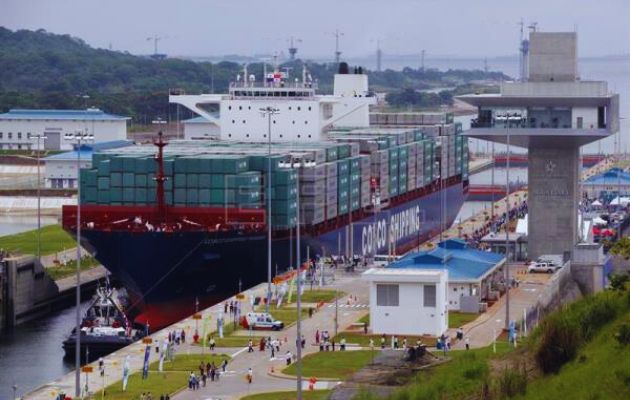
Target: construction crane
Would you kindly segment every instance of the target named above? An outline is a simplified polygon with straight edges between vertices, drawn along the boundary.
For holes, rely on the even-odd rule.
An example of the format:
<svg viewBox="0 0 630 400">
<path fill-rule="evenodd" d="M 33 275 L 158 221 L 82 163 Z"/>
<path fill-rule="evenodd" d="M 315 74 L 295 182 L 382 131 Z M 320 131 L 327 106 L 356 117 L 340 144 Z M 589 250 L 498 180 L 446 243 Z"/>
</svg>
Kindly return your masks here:
<svg viewBox="0 0 630 400">
<path fill-rule="evenodd" d="M 425 49 L 421 50 L 421 71 L 424 72 L 425 68 Z"/>
<path fill-rule="evenodd" d="M 153 41 L 154 47 L 154 52 L 151 56 L 151 58 L 158 59 L 163 59 L 167 57 L 165 56 L 167 55 L 158 53 L 158 42 L 162 40 L 167 38 L 165 37 L 161 37 L 157 35 L 152 36 L 154 37 L 149 37 L 145 40 L 149 41 Z"/>
<path fill-rule="evenodd" d="M 519 57 L 520 75 L 520 80 L 524 82 L 527 80 L 529 73 L 528 63 L 529 47 L 529 39 L 525 37 L 525 24 L 522 18 L 519 23 L 520 27 Z M 536 32 L 537 26 L 537 22 L 531 22 L 527 27 L 530 32 Z"/>
<path fill-rule="evenodd" d="M 336 65 L 339 65 L 340 61 L 340 57 L 342 53 L 339 49 L 339 38 L 344 35 L 344 33 L 339 31 L 339 29 L 335 29 L 337 30 L 331 34 L 335 37 L 335 61 Z"/>
<path fill-rule="evenodd" d="M 288 50 L 289 52 L 289 56 L 291 61 L 295 60 L 298 49 L 295 45 L 295 43 L 301 43 L 302 41 L 301 39 L 291 36 L 289 40 L 290 44 L 290 46 Z"/>
</svg>

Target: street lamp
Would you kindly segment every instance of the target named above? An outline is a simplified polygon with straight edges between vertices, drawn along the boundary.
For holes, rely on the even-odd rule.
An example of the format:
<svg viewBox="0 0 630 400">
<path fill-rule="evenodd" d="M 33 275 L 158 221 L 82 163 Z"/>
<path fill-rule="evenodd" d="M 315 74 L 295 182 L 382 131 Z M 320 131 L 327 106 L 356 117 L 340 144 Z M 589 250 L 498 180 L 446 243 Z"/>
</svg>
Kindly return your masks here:
<svg viewBox="0 0 630 400">
<path fill-rule="evenodd" d="M 82 144 L 94 141 L 94 136 L 86 131 L 82 132 L 68 133 L 64 134 L 64 140 L 71 142 L 76 145 L 77 159 L 77 173 L 76 177 L 77 187 L 77 225 L 76 229 L 77 235 L 77 251 L 76 274 L 76 316 L 75 349 L 75 398 L 81 396 L 80 375 L 80 343 L 81 325 L 80 304 L 81 300 L 80 285 L 81 242 L 80 233 L 81 235 L 81 222 L 80 213 L 81 207 L 80 174 L 81 150 Z"/>
<path fill-rule="evenodd" d="M 262 116 L 268 118 L 268 130 L 267 134 L 268 142 L 268 159 L 267 182 L 267 192 L 266 196 L 267 208 L 267 232 L 268 238 L 267 242 L 268 247 L 267 262 L 268 271 L 267 288 L 267 293 L 265 305 L 266 311 L 268 314 L 271 300 L 271 283 L 272 275 L 271 277 L 272 263 L 272 241 L 271 206 L 271 193 L 272 189 L 271 184 L 272 164 L 271 159 L 271 126 L 272 116 L 279 114 L 279 109 L 271 106 L 258 109 L 260 110 Z M 299 261 L 299 243 L 298 245 L 298 263 Z M 298 200 L 299 198 L 299 191 L 298 193 Z"/>
<path fill-rule="evenodd" d="M 509 246 L 510 248 L 509 239 L 509 218 L 510 202 L 509 198 L 510 194 L 509 178 L 510 164 L 510 134 L 509 130 L 510 126 L 510 118 L 513 116 L 517 116 L 517 114 L 506 113 L 505 117 L 506 137 L 507 152 L 506 161 L 506 196 L 505 201 L 506 205 L 505 216 L 506 214 L 505 225 L 505 242 L 506 246 L 505 257 L 505 273 L 506 295 L 506 303 L 505 326 L 508 330 L 510 326 L 509 316 L 510 306 L 509 302 L 510 300 L 510 285 L 509 281 L 510 277 L 509 270 L 509 253 L 510 255 Z"/>
<path fill-rule="evenodd" d="M 296 301 L 297 315 L 297 319 L 296 326 L 297 330 L 296 347 L 296 353 L 297 397 L 298 400 L 302 400 L 302 368 L 301 361 L 302 351 L 301 310 L 301 279 L 302 271 L 300 231 L 300 200 L 299 175 L 296 183 L 297 195 L 296 218 L 297 218 L 296 235 L 297 249 L 296 247 L 297 269 L 297 297 Z M 287 168 L 299 170 L 302 167 L 311 167 L 315 166 L 315 162 L 295 162 L 291 160 L 289 165 L 283 164 L 280 166 Z"/>
<path fill-rule="evenodd" d="M 40 162 L 40 158 L 41 148 L 40 143 L 41 139 L 47 139 L 47 137 L 42 134 L 31 135 L 31 138 L 35 137 L 37 140 L 37 198 L 37 256 L 41 265 L 41 191 Z"/>
</svg>

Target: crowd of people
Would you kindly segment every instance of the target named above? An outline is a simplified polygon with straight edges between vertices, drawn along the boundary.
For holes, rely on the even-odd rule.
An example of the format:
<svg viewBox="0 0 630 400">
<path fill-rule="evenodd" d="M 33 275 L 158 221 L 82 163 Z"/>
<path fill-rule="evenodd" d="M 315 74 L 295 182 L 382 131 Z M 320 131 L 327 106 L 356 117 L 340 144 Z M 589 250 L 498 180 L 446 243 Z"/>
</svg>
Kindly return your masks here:
<svg viewBox="0 0 630 400">
<path fill-rule="evenodd" d="M 201 362 L 198 367 L 199 372 L 198 376 L 194 371 L 190 371 L 188 379 L 188 388 L 191 390 L 197 390 L 201 387 L 206 387 L 208 381 L 212 382 L 219 381 L 221 374 L 225 374 L 228 363 L 228 359 L 224 359 L 218 367 L 214 361 L 205 363 Z"/>
<path fill-rule="evenodd" d="M 502 214 L 489 217 L 480 228 L 477 229 L 469 235 L 465 233 L 464 237 L 471 247 L 480 248 L 480 243 L 483 237 L 492 232 L 498 232 L 503 229 L 506 223 L 506 214 L 504 211 Z M 509 221 L 522 218 L 527 214 L 527 201 L 522 201 L 520 205 L 513 207 L 509 212 Z"/>
</svg>

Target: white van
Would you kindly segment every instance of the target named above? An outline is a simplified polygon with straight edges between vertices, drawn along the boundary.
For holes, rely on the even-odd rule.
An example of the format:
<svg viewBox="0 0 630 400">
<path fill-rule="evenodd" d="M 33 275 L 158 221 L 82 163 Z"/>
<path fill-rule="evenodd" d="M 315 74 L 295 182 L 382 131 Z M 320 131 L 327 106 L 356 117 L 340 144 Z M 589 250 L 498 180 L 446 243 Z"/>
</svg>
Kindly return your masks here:
<svg viewBox="0 0 630 400">
<path fill-rule="evenodd" d="M 398 256 L 383 254 L 378 254 L 373 257 L 374 262 L 374 266 L 380 267 L 384 267 L 397 260 L 401 258 L 403 256 Z"/>
</svg>

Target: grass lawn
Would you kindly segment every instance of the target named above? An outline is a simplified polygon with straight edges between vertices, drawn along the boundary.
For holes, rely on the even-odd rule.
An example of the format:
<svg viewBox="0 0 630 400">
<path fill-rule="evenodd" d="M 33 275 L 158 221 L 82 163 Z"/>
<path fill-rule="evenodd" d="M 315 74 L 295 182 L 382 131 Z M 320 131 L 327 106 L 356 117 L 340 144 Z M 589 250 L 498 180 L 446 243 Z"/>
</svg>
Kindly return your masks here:
<svg viewBox="0 0 630 400">
<path fill-rule="evenodd" d="M 317 289 L 309 290 L 307 285 L 301 297 L 301 301 L 304 303 L 310 303 L 329 302 L 334 300 L 337 292 L 338 298 L 342 298 L 346 294 L 344 292 L 332 290 L 322 289 Z M 296 297 L 296 293 L 294 292 L 290 303 L 295 303 L 297 298 Z"/>
<path fill-rule="evenodd" d="M 359 350 L 361 351 L 351 351 L 319 352 L 305 356 L 302 360 L 302 370 L 303 376 L 308 378 L 313 377 L 338 379 L 342 380 L 347 378 L 368 364 L 379 351 Z M 293 364 L 285 368 L 282 372 L 289 375 L 295 375 L 295 362 Z"/>
<path fill-rule="evenodd" d="M 449 311 L 449 319 L 448 324 L 449 328 L 458 328 L 476 319 L 480 314 L 472 313 L 468 313 Z"/>
<path fill-rule="evenodd" d="M 369 347 L 370 338 L 373 338 L 375 348 L 380 348 L 381 339 L 381 335 L 377 334 L 370 334 L 366 335 L 362 333 L 362 331 L 351 332 L 347 331 L 343 331 L 333 338 L 337 344 L 338 344 L 342 338 L 345 338 L 348 344 L 358 344 L 363 347 Z M 404 337 L 407 337 L 407 345 L 415 345 L 417 340 L 420 339 L 425 345 L 434 346 L 436 338 L 428 336 L 398 336 L 400 346 L 402 346 L 402 341 Z M 391 347 L 391 335 L 386 335 L 386 347 Z"/>
<path fill-rule="evenodd" d="M 528 384 L 526 394 L 517 399 L 547 399 L 555 398 L 578 399 L 630 399 L 630 345 L 621 346 L 614 337 L 622 323 L 630 325 L 630 313 L 626 312 L 624 316 L 618 319 L 613 323 L 606 326 L 580 351 L 575 359 L 562 367 L 558 374 L 551 374 L 534 380 Z"/>
<path fill-rule="evenodd" d="M 41 254 L 46 255 L 69 249 L 76 247 L 76 243 L 74 239 L 58 225 L 51 225 L 41 228 Z M 0 248 L 11 252 L 25 254 L 31 254 L 35 255 L 37 251 L 37 229 L 13 235 L 4 236 L 0 237 Z"/>
<path fill-rule="evenodd" d="M 297 399 L 297 391 L 282 391 L 280 392 L 269 392 L 246 396 L 241 398 L 241 400 L 293 400 Z M 302 391 L 302 398 L 305 400 L 324 400 L 328 399 L 332 391 L 330 390 L 316 390 L 312 391 Z"/>
<path fill-rule="evenodd" d="M 120 400 L 138 400 L 143 392 L 151 392 L 154 399 L 158 399 L 161 394 L 171 394 L 188 386 L 188 377 L 191 370 L 198 374 L 198 366 L 201 361 L 205 363 L 214 361 L 216 365 L 220 365 L 221 361 L 225 358 L 229 359 L 229 356 L 223 354 L 217 355 L 210 355 L 193 354 L 189 355 L 176 355 L 174 362 L 164 362 L 164 372 L 158 372 L 158 361 L 150 363 L 148 379 L 143 380 L 141 371 L 129 375 L 127 390 L 123 393 L 121 380 L 106 387 L 105 392 L 105 398 Z M 101 391 L 93 389 L 95 392 L 92 399 L 101 399 Z"/>
<path fill-rule="evenodd" d="M 56 280 L 72 276 L 76 274 L 76 260 L 72 260 L 65 265 L 59 265 L 46 268 L 46 272 L 52 279 Z M 83 258 L 81 264 L 81 271 L 83 271 L 91 269 L 100 264 L 95 258 L 89 256 Z"/>
<path fill-rule="evenodd" d="M 356 322 L 366 324 L 369 326 L 370 320 L 370 314 L 368 313 L 362 317 Z"/>
</svg>

